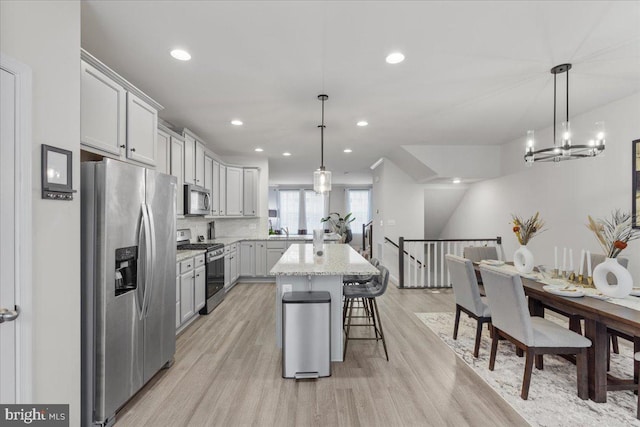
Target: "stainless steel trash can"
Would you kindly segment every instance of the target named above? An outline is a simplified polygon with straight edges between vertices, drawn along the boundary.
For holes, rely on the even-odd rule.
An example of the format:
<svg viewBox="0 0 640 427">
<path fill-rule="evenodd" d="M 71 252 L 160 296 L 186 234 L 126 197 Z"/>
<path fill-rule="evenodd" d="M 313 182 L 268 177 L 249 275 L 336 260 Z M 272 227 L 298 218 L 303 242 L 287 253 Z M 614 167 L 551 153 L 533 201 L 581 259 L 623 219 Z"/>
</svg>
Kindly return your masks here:
<svg viewBox="0 0 640 427">
<path fill-rule="evenodd" d="M 331 375 L 330 368 L 331 351 L 330 326 L 331 294 L 325 290 L 316 292 L 288 292 L 283 294 L 282 301 L 282 329 L 283 342 L 282 347 L 282 377 L 295 379 L 326 377 Z"/>
</svg>

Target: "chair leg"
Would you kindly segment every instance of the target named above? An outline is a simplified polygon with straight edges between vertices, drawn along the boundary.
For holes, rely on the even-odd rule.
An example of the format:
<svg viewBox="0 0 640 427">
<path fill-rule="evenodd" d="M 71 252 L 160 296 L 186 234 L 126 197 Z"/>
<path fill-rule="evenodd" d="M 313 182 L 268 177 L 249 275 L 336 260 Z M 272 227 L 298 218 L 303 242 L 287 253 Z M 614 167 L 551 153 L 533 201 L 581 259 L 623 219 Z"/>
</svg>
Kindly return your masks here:
<svg viewBox="0 0 640 427">
<path fill-rule="evenodd" d="M 580 317 L 576 316 L 570 316 L 569 319 L 569 328 L 570 330 L 579 334 L 582 335 L 582 329 L 580 319 Z"/>
<path fill-rule="evenodd" d="M 618 337 L 615 335 L 612 334 L 610 335 L 611 339 L 611 343 L 613 351 L 615 354 L 619 354 Z"/>
<path fill-rule="evenodd" d="M 367 298 L 363 300 L 365 300 L 369 309 L 368 312 L 373 324 L 374 332 L 376 340 L 380 337 L 377 324 L 376 319 L 375 313 L 373 312 L 372 305 L 372 299 L 368 298 Z"/>
<path fill-rule="evenodd" d="M 494 368 L 496 357 L 499 338 L 499 334 L 497 329 L 495 327 L 491 326 L 492 332 L 492 340 L 490 357 L 489 366 L 489 370 L 493 372 Z"/>
<path fill-rule="evenodd" d="M 578 397 L 583 400 L 586 400 L 588 397 L 588 378 L 587 355 L 587 349 L 585 348 L 579 351 L 576 355 L 577 382 L 578 393 Z"/>
<path fill-rule="evenodd" d="M 528 395 L 531 379 L 535 354 L 533 349 L 527 348 L 526 352 L 525 367 L 521 395 L 522 400 L 528 400 Z"/>
<path fill-rule="evenodd" d="M 544 368 L 543 361 L 543 355 L 541 354 L 535 356 L 535 365 L 536 369 L 541 370 L 545 369 Z"/>
<path fill-rule="evenodd" d="M 481 320 L 478 319 L 477 322 L 476 334 L 475 341 L 474 350 L 473 354 L 475 358 L 478 358 L 482 332 L 482 328 L 483 324 Z"/>
<path fill-rule="evenodd" d="M 524 355 L 524 351 L 522 349 L 518 348 L 516 348 L 516 355 L 519 357 L 523 357 Z"/>
<path fill-rule="evenodd" d="M 380 318 L 376 300 L 375 298 L 372 298 L 373 307 L 375 312 L 374 314 L 377 319 L 377 322 L 379 326 L 379 330 L 382 341 L 385 354 L 387 361 L 389 361 L 389 360 L 386 343 L 382 327 L 382 323 Z"/>
<path fill-rule="evenodd" d="M 348 299 L 347 302 L 349 309 L 347 328 L 346 332 L 344 348 L 343 353 L 343 359 L 345 358 L 346 354 L 349 337 L 350 330 L 352 319 L 353 303 L 353 299 Z"/>
<path fill-rule="evenodd" d="M 459 326 L 460 314 L 461 310 L 459 305 L 457 303 L 456 305 L 456 309 L 454 325 L 453 339 L 456 340 L 457 340 L 458 330 Z"/>
</svg>

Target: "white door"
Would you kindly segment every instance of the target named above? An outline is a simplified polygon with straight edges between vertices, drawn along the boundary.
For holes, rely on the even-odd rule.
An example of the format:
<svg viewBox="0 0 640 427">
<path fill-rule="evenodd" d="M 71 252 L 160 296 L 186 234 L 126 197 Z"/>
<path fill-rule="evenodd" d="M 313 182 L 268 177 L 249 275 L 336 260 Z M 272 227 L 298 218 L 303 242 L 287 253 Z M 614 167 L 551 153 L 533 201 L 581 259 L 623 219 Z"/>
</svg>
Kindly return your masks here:
<svg viewBox="0 0 640 427">
<path fill-rule="evenodd" d="M 31 153 L 30 124 L 31 74 L 30 69 L 0 53 L 0 188 L 3 201 L 0 205 L 0 401 L 4 404 L 23 403 L 30 399 L 30 368 L 31 354 L 29 321 L 25 317 L 25 312 L 30 311 L 30 252 L 26 243 L 31 241 L 30 231 L 31 223 Z"/>
</svg>

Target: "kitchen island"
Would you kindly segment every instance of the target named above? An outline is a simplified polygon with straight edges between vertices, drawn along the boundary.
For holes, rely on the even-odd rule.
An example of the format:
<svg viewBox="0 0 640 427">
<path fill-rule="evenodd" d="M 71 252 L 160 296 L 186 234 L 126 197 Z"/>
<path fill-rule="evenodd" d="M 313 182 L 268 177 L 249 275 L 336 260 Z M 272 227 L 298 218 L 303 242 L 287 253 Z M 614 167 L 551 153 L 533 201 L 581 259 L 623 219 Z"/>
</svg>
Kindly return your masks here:
<svg viewBox="0 0 640 427">
<path fill-rule="evenodd" d="M 324 256 L 314 256 L 312 244 L 292 244 L 271 270 L 271 274 L 276 276 L 276 293 L 275 298 L 276 308 L 276 341 L 278 348 L 282 348 L 282 293 L 289 291 L 328 291 L 331 295 L 331 361 L 343 361 L 342 289 L 344 275 L 378 275 L 379 271 L 349 245 L 345 244 L 324 244 Z"/>
</svg>

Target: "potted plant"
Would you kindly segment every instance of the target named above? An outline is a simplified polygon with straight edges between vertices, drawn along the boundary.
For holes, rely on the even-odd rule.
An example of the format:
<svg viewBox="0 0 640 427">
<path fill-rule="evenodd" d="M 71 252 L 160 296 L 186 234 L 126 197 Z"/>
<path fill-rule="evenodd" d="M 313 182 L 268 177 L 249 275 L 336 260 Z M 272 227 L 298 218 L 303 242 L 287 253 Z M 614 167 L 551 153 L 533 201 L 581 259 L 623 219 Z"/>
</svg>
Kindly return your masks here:
<svg viewBox="0 0 640 427">
<path fill-rule="evenodd" d="M 540 217 L 538 212 L 532 217 L 524 220 L 516 215 L 512 215 L 513 221 L 513 228 L 512 230 L 515 234 L 521 247 L 514 252 L 514 265 L 519 272 L 523 274 L 527 274 L 532 272 L 534 267 L 534 258 L 532 253 L 527 247 L 528 242 L 538 233 L 543 232 L 544 222 Z"/>
<path fill-rule="evenodd" d="M 348 213 L 343 218 L 338 212 L 333 212 L 326 217 L 321 219 L 321 223 L 328 223 L 330 227 L 330 230 L 334 232 L 342 237 L 341 241 L 344 243 L 349 243 L 352 239 L 352 232 L 350 228 L 350 223 L 354 221 L 356 217 L 353 217 L 352 213 Z"/>
</svg>

